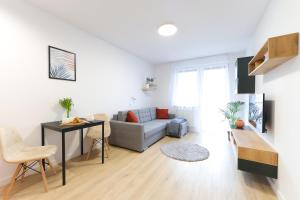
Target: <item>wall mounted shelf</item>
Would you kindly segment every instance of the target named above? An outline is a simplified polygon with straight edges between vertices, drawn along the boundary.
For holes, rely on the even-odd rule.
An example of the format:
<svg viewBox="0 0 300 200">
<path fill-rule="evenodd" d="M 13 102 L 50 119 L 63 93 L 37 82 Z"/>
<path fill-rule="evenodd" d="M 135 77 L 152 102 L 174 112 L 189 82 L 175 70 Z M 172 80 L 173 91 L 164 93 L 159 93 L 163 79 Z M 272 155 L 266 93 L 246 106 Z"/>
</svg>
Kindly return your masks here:
<svg viewBox="0 0 300 200">
<path fill-rule="evenodd" d="M 268 72 L 276 67 L 281 64 L 298 55 L 298 53 L 299 33 L 291 33 L 293 34 L 289 34 L 270 38 L 267 41 L 254 57 L 249 63 L 248 66 L 248 70 L 249 76 L 262 75 Z"/>
<path fill-rule="evenodd" d="M 156 84 L 151 84 L 147 86 L 145 85 L 142 89 L 142 91 L 146 92 L 151 91 L 152 91 L 156 90 L 157 86 Z"/>
<path fill-rule="evenodd" d="M 142 88 L 142 91 L 146 92 L 153 91 L 157 88 Z"/>
</svg>

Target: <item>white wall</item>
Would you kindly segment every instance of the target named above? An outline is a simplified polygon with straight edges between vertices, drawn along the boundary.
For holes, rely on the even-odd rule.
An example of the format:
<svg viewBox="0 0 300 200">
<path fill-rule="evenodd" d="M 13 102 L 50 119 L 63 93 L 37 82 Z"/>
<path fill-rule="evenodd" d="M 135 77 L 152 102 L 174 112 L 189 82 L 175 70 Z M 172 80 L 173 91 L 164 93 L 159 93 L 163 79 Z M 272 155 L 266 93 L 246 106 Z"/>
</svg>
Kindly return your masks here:
<svg viewBox="0 0 300 200">
<path fill-rule="evenodd" d="M 21 1 L 15 0 L 0 0 L 0 22 L 1 26 L 0 41 L 0 126 L 12 126 L 17 128 L 26 142 L 31 145 L 40 145 L 40 123 L 49 121 L 60 120 L 64 111 L 58 105 L 58 99 L 65 97 L 72 97 L 75 104 L 73 116 L 85 116 L 93 113 L 104 112 L 111 115 L 119 110 L 128 109 L 130 102 L 130 97 L 136 97 L 137 101 L 133 107 L 143 107 L 151 105 L 151 97 L 145 95 L 141 90 L 146 76 L 151 76 L 153 72 L 152 66 L 140 59 L 132 55 L 69 25 L 68 24 Z M 48 79 L 48 44 L 77 53 L 77 81 L 73 82 Z M 72 134 L 67 137 L 67 151 L 68 157 L 79 155 L 79 134 Z M 10 176 L 15 166 L 4 163 L 1 159 L 0 164 L 0 184 L 5 183 Z M 56 156 L 58 162 L 60 158 L 60 138 L 59 134 L 54 135 L 47 131 L 47 142 L 59 145 L 59 151 Z"/>
<path fill-rule="evenodd" d="M 269 133 L 265 134 L 266 139 L 271 142 L 279 153 L 279 176 L 278 180 L 274 182 L 275 187 L 283 199 L 290 200 L 300 199 L 300 175 L 299 171 L 300 167 L 300 161 L 299 157 L 300 153 L 299 143 L 300 139 L 299 128 L 300 98 L 299 88 L 300 84 L 300 55 L 287 62 L 263 76 L 256 76 L 256 91 L 266 93 L 266 99 L 272 101 L 273 105 L 272 115 L 267 117 L 272 119 L 269 129 Z M 254 54 L 261 47 L 268 37 L 296 32 L 300 32 L 300 1 L 296 0 L 272 0 L 253 37 L 253 40 L 249 46 L 247 53 L 250 55 Z"/>
</svg>

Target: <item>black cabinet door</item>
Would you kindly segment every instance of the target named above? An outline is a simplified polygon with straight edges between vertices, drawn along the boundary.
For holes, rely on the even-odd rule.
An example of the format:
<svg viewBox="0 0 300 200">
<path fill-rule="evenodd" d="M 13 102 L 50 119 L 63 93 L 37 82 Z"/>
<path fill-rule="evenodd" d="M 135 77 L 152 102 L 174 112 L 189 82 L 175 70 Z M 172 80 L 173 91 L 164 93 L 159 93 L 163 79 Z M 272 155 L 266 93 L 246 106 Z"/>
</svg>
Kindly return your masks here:
<svg viewBox="0 0 300 200">
<path fill-rule="evenodd" d="M 248 76 L 248 64 L 253 57 L 241 57 L 243 58 L 238 58 L 236 64 L 236 90 L 237 94 L 244 94 L 251 93 L 255 93 L 255 76 Z"/>
</svg>

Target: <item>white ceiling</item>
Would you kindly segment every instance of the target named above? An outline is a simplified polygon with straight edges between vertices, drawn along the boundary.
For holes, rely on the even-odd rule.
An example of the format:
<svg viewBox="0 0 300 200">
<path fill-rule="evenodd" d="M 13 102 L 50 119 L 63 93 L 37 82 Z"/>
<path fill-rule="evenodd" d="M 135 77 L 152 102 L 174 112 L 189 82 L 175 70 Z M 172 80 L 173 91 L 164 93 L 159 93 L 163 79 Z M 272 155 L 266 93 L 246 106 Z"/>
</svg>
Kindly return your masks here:
<svg viewBox="0 0 300 200">
<path fill-rule="evenodd" d="M 31 3 L 93 34 L 154 64 L 205 56 L 244 50 L 269 1 L 270 0 L 158 0 L 55 0 L 27 0 Z M 178 31 L 176 35 L 169 38 L 162 37 L 157 34 L 157 30 L 158 26 L 165 23 L 173 23 L 178 27 Z"/>
</svg>

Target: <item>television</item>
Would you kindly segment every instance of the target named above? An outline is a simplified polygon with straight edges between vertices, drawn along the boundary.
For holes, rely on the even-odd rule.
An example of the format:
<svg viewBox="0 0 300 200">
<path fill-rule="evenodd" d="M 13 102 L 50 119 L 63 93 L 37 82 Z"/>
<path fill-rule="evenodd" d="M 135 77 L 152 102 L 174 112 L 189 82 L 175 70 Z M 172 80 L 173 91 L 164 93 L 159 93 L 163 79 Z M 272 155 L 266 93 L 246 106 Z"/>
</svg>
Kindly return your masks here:
<svg viewBox="0 0 300 200">
<path fill-rule="evenodd" d="M 266 118 L 265 113 L 265 95 L 263 94 L 250 94 L 249 97 L 249 106 L 248 121 L 250 126 L 260 133 L 264 133 L 266 132 L 265 125 Z"/>
</svg>

